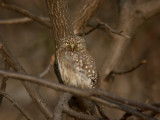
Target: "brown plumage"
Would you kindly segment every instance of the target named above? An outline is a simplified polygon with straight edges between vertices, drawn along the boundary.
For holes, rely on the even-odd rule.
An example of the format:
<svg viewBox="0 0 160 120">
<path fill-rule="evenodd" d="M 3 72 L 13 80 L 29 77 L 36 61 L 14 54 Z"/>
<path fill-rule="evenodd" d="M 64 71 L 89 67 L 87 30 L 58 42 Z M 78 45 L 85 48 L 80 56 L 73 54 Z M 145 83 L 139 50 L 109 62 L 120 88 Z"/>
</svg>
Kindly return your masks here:
<svg viewBox="0 0 160 120">
<path fill-rule="evenodd" d="M 57 50 L 56 53 L 55 70 L 58 78 L 60 82 L 61 82 L 68 85 L 77 87 L 82 88 L 95 88 L 97 84 L 98 75 L 96 70 L 96 66 L 94 60 L 87 50 L 86 48 L 85 41 L 83 38 L 75 35 L 71 35 L 61 40 L 61 44 L 59 45 Z"/>
</svg>

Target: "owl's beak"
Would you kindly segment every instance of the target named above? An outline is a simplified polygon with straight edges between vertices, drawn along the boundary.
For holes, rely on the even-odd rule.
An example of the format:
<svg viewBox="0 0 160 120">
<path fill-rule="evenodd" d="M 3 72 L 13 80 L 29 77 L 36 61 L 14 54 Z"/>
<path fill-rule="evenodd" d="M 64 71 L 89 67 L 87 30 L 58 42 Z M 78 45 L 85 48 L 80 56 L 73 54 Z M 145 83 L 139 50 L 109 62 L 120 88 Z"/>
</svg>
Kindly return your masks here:
<svg viewBox="0 0 160 120">
<path fill-rule="evenodd" d="M 72 51 L 74 51 L 75 45 L 73 44 L 70 45 Z"/>
</svg>

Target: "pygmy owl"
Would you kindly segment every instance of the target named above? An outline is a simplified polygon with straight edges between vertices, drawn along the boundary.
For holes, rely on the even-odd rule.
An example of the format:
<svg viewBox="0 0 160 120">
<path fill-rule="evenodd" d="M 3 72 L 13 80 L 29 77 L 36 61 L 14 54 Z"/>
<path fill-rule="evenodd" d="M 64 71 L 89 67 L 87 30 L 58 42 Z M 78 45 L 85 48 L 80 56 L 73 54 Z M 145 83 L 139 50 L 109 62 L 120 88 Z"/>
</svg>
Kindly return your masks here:
<svg viewBox="0 0 160 120">
<path fill-rule="evenodd" d="M 83 38 L 76 35 L 70 35 L 61 40 L 61 43 L 60 43 L 56 52 L 56 56 L 55 65 L 54 64 L 56 74 L 60 82 L 61 82 L 67 85 L 82 88 L 95 88 L 97 83 L 98 75 L 96 70 L 96 66 L 94 60 L 87 50 L 86 47 L 85 41 Z"/>
</svg>

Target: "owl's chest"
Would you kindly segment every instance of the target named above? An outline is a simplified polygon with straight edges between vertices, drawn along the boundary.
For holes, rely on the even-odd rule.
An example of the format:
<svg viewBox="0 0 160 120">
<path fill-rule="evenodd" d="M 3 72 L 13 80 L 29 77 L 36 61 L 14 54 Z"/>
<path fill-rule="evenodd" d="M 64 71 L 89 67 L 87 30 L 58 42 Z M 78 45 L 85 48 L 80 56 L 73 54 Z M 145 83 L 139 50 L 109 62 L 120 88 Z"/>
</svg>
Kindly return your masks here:
<svg viewBox="0 0 160 120">
<path fill-rule="evenodd" d="M 80 63 L 79 58 L 80 57 L 79 54 L 71 54 L 73 53 L 66 54 L 64 53 L 63 55 L 58 57 L 57 55 L 57 57 L 61 59 L 58 59 L 58 63 L 59 69 L 62 79 L 64 83 L 69 85 L 78 87 L 85 88 L 91 84 L 91 80 L 89 80 L 86 74 L 87 73 L 82 72 L 81 66 L 82 64 L 82 60 Z"/>
</svg>

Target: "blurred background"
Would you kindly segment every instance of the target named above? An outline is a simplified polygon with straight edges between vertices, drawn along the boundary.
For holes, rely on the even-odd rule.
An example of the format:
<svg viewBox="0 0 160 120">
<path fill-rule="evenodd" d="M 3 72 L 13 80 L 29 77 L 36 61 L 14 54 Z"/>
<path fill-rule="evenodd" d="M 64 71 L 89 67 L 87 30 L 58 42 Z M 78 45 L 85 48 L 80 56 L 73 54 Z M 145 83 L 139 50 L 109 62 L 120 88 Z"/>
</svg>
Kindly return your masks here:
<svg viewBox="0 0 160 120">
<path fill-rule="evenodd" d="M 160 14 L 148 20 L 138 28 L 133 37 L 132 41 L 128 47 L 125 55 L 120 65 L 121 66 L 117 66 L 116 71 L 122 71 L 127 70 L 138 64 L 143 60 L 147 60 L 147 63 L 142 66 L 136 70 L 128 74 L 123 75 L 115 76 L 114 80 L 110 81 L 110 87 L 109 91 L 119 96 L 129 99 L 145 103 L 149 103 L 160 102 L 160 35 Z M 48 66 L 51 56 L 55 51 L 54 37 L 51 30 L 33 21 L 34 22 L 23 23 L 25 24 L 16 24 L 8 25 L 0 24 L 0 38 L 4 40 L 8 46 L 9 49 L 16 58 L 21 64 L 28 73 L 37 76 Z M 95 59 L 97 65 L 97 69 L 100 70 L 106 58 L 109 58 L 110 49 L 113 41 L 108 33 L 98 29 L 93 32 L 85 37 L 87 44 L 88 49 Z M 34 118 L 38 118 L 39 120 L 43 120 L 45 116 L 42 116 L 37 108 L 32 102 L 28 94 L 23 86 L 20 81 L 14 80 L 8 80 L 7 85 L 6 92 L 19 102 Z M 98 18 L 108 24 L 113 28 L 117 25 L 119 5 L 118 7 L 118 0 L 104 0 L 102 5 L 92 20 Z M 13 0 L 8 2 L 9 3 L 25 9 L 38 16 L 48 17 L 47 11 L 45 5 L 45 0 Z M 24 120 L 23 116 L 5 99 L 3 99 L 3 102 L 0 108 L 0 120 Z M 54 91 L 46 88 L 40 87 L 40 92 L 44 97 L 51 108 L 53 110 L 56 103 L 59 97 L 60 92 Z M 12 11 L 7 10 L 3 8 L 0 8 L 0 20 L 5 20 L 15 18 L 21 18 L 25 16 L 23 16 Z M 122 111 L 116 110 L 106 107 L 105 108 L 106 114 L 114 120 L 115 120 L 121 117 L 123 113 Z M 68 0 L 71 16 L 73 16 L 76 9 L 80 2 L 85 0 Z M 45 78 L 49 81 L 58 82 L 53 69 L 49 73 Z M 0 54 L 0 68 L 4 68 L 4 60 Z M 0 84 L 2 80 L 0 76 Z"/>
</svg>

